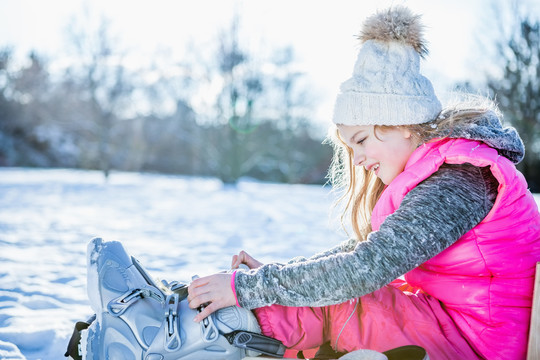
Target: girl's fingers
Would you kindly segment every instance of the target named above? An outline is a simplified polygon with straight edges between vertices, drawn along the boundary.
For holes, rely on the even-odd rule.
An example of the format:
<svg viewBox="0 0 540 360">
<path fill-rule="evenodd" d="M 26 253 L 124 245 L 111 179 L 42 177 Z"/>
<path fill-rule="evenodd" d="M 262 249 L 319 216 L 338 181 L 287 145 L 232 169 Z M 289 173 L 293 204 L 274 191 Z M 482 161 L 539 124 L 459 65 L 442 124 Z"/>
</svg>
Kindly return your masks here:
<svg viewBox="0 0 540 360">
<path fill-rule="evenodd" d="M 251 257 L 244 251 L 239 251 L 241 252 L 237 255 L 233 255 L 231 268 L 234 269 L 238 269 L 238 268 L 241 264 L 245 264 L 249 266 L 248 262 Z"/>
<path fill-rule="evenodd" d="M 210 297 L 211 297 L 209 293 L 203 293 L 201 294 L 189 294 L 187 300 L 188 300 L 188 304 L 190 308 L 195 309 L 197 308 L 201 305 L 211 300 Z"/>
<path fill-rule="evenodd" d="M 263 265 L 262 263 L 251 256 L 245 252 L 243 252 L 243 259 L 242 263 L 246 264 L 250 269 L 254 269 L 259 267 Z"/>
<path fill-rule="evenodd" d="M 240 262 L 246 265 L 250 268 L 252 268 L 252 265 L 254 261 L 254 258 L 250 256 L 247 252 L 243 251 L 240 254 L 241 259 L 242 261 Z"/>
<path fill-rule="evenodd" d="M 246 252 L 242 250 L 238 255 L 238 259 L 239 263 L 246 263 L 246 260 L 249 256 Z"/>
<path fill-rule="evenodd" d="M 209 283 L 209 279 L 208 277 L 205 277 L 201 278 L 197 278 L 192 281 L 188 287 L 188 291 L 191 293 L 195 293 L 198 291 L 195 289 L 198 289 L 208 284 Z"/>
<path fill-rule="evenodd" d="M 238 260 L 238 255 L 233 255 L 232 259 L 231 268 L 232 269 L 238 269 L 238 266 L 239 268 L 240 262 Z"/>
<path fill-rule="evenodd" d="M 198 322 L 205 318 L 218 309 L 236 304 L 236 299 L 233 291 L 230 285 L 232 274 L 220 273 L 203 278 L 198 279 L 191 284 L 188 288 L 188 303 L 190 308 L 195 309 L 199 308 L 201 305 L 205 305 L 201 312 L 195 316 L 194 321 Z"/>
<path fill-rule="evenodd" d="M 198 314 L 194 317 L 193 321 L 195 322 L 199 322 L 201 321 L 210 315 L 217 310 L 218 310 L 222 307 L 216 305 L 216 303 L 212 303 L 207 306 Z"/>
</svg>

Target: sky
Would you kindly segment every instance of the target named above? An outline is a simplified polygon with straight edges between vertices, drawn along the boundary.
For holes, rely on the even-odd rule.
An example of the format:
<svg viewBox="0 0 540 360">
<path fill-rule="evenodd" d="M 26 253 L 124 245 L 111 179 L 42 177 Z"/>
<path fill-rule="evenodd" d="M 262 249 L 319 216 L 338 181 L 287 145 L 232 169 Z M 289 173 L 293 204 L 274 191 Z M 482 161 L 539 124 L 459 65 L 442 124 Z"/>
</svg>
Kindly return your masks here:
<svg viewBox="0 0 540 360">
<path fill-rule="evenodd" d="M 271 48 L 292 46 L 300 69 L 309 77 L 320 98 L 319 117 L 328 118 L 340 83 L 350 77 L 358 48 L 356 37 L 362 22 L 369 15 L 393 5 L 407 5 L 413 12 L 421 14 L 426 28 L 425 36 L 430 53 L 422 65 L 423 72 L 431 79 L 437 92 L 442 93 L 457 82 L 482 80 L 483 68 L 493 61 L 487 48 L 492 19 L 491 6 L 494 0 L 402 0 L 358 1 L 344 0 L 323 1 L 303 0 L 157 0 L 152 1 L 130 0 L 47 0 L 0 0 L 0 47 L 12 46 L 18 54 L 27 54 L 30 48 L 52 57 L 64 53 L 66 44 L 65 29 L 73 16 L 80 16 L 85 5 L 95 14 L 107 17 L 111 22 L 111 30 L 119 40 L 118 46 L 141 58 L 152 58 L 157 50 L 170 49 L 170 56 L 178 58 L 185 56 L 186 46 L 189 42 L 210 48 L 215 45 L 219 31 L 229 28 L 233 14 L 238 14 L 240 19 L 241 45 L 254 54 L 264 54 Z M 532 14 L 540 14 L 540 0 L 524 0 Z"/>
</svg>

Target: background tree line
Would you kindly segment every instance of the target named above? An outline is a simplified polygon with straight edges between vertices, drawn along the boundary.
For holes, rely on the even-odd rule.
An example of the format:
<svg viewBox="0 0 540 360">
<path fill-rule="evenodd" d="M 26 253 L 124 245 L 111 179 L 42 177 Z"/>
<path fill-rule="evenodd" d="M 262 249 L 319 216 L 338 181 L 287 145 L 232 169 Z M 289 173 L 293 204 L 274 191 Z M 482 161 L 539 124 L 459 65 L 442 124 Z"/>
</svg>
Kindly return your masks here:
<svg viewBox="0 0 540 360">
<path fill-rule="evenodd" d="M 272 181 L 295 183 L 322 183 L 330 160 L 331 148 L 322 145 L 324 130 L 312 126 L 314 96 L 304 75 L 296 70 L 293 48 L 274 49 L 268 59 L 257 59 L 240 46 L 237 18 L 232 21 L 230 28 L 221 32 L 209 60 L 200 55 L 197 48 L 186 49 L 185 62 L 161 64 L 167 55 L 156 56 L 156 62 L 147 68 L 132 68 L 126 64 L 127 53 L 118 48 L 118 42 L 112 35 L 108 19 L 101 18 L 95 31 L 89 31 L 88 18 L 73 19 L 68 32 L 69 64 L 60 70 L 52 71 L 50 62 L 33 51 L 23 66 L 16 67 L 13 58 L 13 49 L 5 48 L 0 51 L 0 166 L 70 167 L 88 169 L 101 169 L 107 177 L 111 170 L 145 171 L 218 177 L 226 183 L 234 183 L 243 176 Z"/>
<path fill-rule="evenodd" d="M 497 101 L 507 121 L 517 129 L 525 145 L 525 159 L 517 166 L 528 181 L 531 191 L 536 193 L 540 192 L 540 23 L 538 19 L 538 14 L 533 14 L 516 2 L 510 12 L 518 15 L 510 19 L 510 24 L 498 23 L 500 27 L 498 39 L 495 44 L 496 56 L 499 73 L 487 77 L 487 85 L 492 95 Z M 495 8 L 495 12 L 504 11 L 502 7 Z"/>
<path fill-rule="evenodd" d="M 102 170 L 107 177 L 111 170 L 145 171 L 218 177 L 226 183 L 234 183 L 243 176 L 269 181 L 296 183 L 323 183 L 331 155 L 330 147 L 322 144 L 325 133 L 313 124 L 315 96 L 304 74 L 296 70 L 294 52 L 291 47 L 272 50 L 268 58 L 257 58 L 241 46 L 238 18 L 233 19 L 229 28 L 219 33 L 211 57 L 205 58 L 194 45 L 187 50 L 183 62 L 167 62 L 167 55 L 156 55 L 154 63 L 144 68 L 129 65 L 126 60 L 130 54 L 116 46 L 120 42 L 111 34 L 109 21 L 101 17 L 97 27 L 92 27 L 82 19 L 74 19 L 69 28 L 67 46 L 70 50 L 69 62 L 59 70 L 53 68 L 54 62 L 33 51 L 22 66 L 13 61 L 13 48 L 0 49 L 0 166 L 67 167 Z M 487 76 L 485 85 L 499 104 L 507 122 L 517 127 L 526 145 L 526 158 L 519 167 L 526 177 L 533 192 L 540 192 L 540 33 L 538 20 L 524 15 L 518 18 L 515 26 L 505 27 L 496 41 L 497 57 L 492 62 L 499 71 Z"/>
</svg>

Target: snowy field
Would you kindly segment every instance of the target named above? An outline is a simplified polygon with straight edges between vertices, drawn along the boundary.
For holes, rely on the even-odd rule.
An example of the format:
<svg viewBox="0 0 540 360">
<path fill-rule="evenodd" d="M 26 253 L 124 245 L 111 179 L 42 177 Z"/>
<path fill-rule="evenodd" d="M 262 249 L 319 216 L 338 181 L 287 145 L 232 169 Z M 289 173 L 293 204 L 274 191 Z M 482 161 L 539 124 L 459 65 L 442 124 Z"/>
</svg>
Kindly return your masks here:
<svg viewBox="0 0 540 360">
<path fill-rule="evenodd" d="M 345 239 L 335 222 L 330 221 L 329 210 L 332 199 L 328 189 L 318 186 L 267 184 L 243 181 L 236 188 L 224 187 L 218 180 L 145 174 L 113 173 L 107 184 L 99 172 L 67 170 L 48 170 L 0 168 L 0 359 L 62 359 L 74 322 L 86 319 L 91 313 L 86 294 L 86 244 L 93 236 L 100 236 L 107 240 L 119 240 L 154 276 L 162 279 L 187 281 L 194 274 L 203 275 L 229 268 L 232 255 L 244 248 L 262 262 L 285 261 L 297 255 L 309 256 Z M 540 195 L 535 196 L 540 204 Z"/>
<path fill-rule="evenodd" d="M 0 359 L 62 359 L 75 322 L 87 319 L 91 312 L 86 294 L 86 245 L 93 236 L 100 236 L 107 240 L 119 240 L 154 276 L 162 279 L 188 281 L 193 274 L 203 275 L 229 268 L 232 255 L 244 249 L 263 262 L 284 261 L 299 255 L 309 256 L 344 239 L 345 235 L 337 230 L 339 226 L 329 220 L 329 210 L 332 200 L 328 188 L 317 186 L 266 184 L 244 181 L 235 188 L 225 187 L 216 179 L 179 177 L 145 174 L 113 173 L 107 184 L 100 172 L 68 170 L 48 170 L 0 168 Z"/>
</svg>

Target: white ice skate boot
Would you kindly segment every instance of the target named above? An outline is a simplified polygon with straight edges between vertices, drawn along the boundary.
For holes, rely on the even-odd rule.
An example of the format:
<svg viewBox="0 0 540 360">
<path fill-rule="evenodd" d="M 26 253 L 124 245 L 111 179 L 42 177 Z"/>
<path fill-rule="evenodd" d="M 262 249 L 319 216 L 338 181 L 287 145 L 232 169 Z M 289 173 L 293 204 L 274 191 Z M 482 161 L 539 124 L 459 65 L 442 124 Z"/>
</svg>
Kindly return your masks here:
<svg viewBox="0 0 540 360">
<path fill-rule="evenodd" d="M 105 242 L 97 237 L 88 244 L 88 294 L 92 308 L 96 313 L 96 319 L 89 328 L 81 332 L 81 351 L 83 359 L 94 360 L 116 359 L 125 360 L 170 360 L 174 359 L 197 360 L 232 360 L 241 359 L 247 354 L 253 356 L 256 348 L 261 353 L 282 355 L 285 349 L 278 341 L 261 336 L 257 321 L 250 311 L 235 306 L 221 309 L 199 323 L 192 322 L 198 310 L 189 309 L 187 299 L 187 286 L 175 284 L 168 287 L 156 284 L 138 262 L 127 254 L 120 242 Z"/>
<path fill-rule="evenodd" d="M 405 360 L 403 359 L 412 360 L 429 360 L 429 357 L 426 352 L 422 347 L 414 345 L 407 345 L 399 347 L 381 353 L 373 350 L 356 350 L 339 357 L 340 360 Z"/>
</svg>

